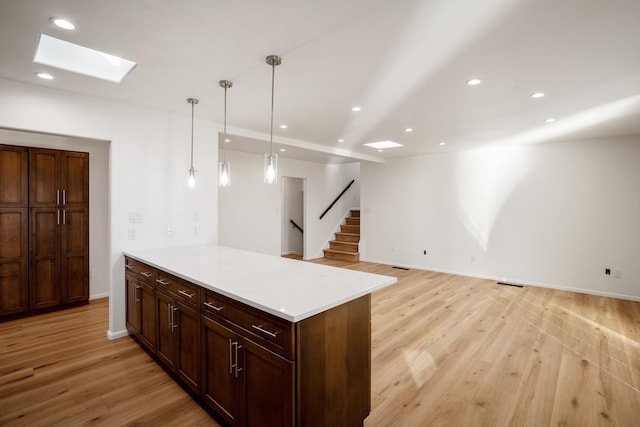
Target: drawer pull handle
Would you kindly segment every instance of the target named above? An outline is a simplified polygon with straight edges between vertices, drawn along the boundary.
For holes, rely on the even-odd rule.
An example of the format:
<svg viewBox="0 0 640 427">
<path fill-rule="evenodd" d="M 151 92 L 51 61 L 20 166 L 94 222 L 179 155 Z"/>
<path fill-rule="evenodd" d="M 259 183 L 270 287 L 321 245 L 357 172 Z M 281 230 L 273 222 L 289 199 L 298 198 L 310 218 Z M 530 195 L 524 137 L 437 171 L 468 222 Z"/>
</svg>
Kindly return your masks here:
<svg viewBox="0 0 640 427">
<path fill-rule="evenodd" d="M 262 325 L 256 325 L 252 324 L 252 328 L 253 328 L 270 336 L 276 339 L 278 332 L 271 332 L 266 330 L 262 328 Z"/>
<path fill-rule="evenodd" d="M 178 290 L 178 293 L 185 296 L 190 298 L 191 300 L 195 295 L 195 293 L 192 294 L 186 291 L 182 290 Z"/>
<path fill-rule="evenodd" d="M 148 272 L 143 271 L 142 270 L 140 274 L 144 276 L 145 277 L 149 278 L 152 277 L 152 274 Z"/>
<path fill-rule="evenodd" d="M 204 302 L 204 305 L 209 308 L 217 311 L 221 311 L 224 307 L 225 306 L 217 307 L 213 304 L 208 302 Z"/>
<path fill-rule="evenodd" d="M 125 268 L 129 270 L 133 268 L 133 266 L 131 265 L 125 264 Z"/>
<path fill-rule="evenodd" d="M 164 281 L 160 279 L 156 279 L 156 282 L 162 285 L 169 285 L 170 282 L 168 281 Z"/>
</svg>

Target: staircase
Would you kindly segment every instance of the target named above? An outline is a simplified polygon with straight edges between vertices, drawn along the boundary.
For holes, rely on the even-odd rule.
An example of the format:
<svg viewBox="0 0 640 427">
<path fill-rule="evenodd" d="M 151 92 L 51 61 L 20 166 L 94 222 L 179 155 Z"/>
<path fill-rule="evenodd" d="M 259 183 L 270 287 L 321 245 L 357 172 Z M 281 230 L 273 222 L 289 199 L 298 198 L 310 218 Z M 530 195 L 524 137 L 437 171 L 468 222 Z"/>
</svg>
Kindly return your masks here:
<svg viewBox="0 0 640 427">
<path fill-rule="evenodd" d="M 325 258 L 355 262 L 359 262 L 359 256 L 358 245 L 360 238 L 360 212 L 357 208 L 350 210 L 350 216 L 345 218 L 345 224 L 341 225 L 341 230 L 335 234 L 335 240 L 329 241 L 330 247 L 323 250 Z"/>
</svg>

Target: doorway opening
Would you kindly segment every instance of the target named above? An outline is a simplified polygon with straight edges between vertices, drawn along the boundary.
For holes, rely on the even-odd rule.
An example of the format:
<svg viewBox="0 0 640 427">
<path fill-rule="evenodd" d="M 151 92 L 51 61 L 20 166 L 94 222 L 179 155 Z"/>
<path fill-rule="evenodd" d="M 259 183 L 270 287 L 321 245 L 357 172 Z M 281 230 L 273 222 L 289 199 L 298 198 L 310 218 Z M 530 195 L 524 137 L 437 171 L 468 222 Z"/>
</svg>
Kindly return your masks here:
<svg viewBox="0 0 640 427">
<path fill-rule="evenodd" d="M 305 237 L 304 233 L 305 203 L 305 194 L 306 179 L 300 178 L 282 177 L 282 220 L 281 255 L 284 257 L 296 259 L 304 259 Z"/>
</svg>

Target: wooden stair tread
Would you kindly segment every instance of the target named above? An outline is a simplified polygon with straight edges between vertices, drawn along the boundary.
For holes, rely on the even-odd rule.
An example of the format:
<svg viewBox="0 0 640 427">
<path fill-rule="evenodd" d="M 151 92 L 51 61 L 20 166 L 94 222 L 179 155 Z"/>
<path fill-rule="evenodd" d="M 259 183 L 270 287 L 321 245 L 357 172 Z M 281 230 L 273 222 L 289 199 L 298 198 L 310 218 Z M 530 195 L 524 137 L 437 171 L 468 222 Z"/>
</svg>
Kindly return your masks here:
<svg viewBox="0 0 640 427">
<path fill-rule="evenodd" d="M 335 249 L 327 248 L 328 249 L 323 249 L 324 252 L 348 255 L 358 255 L 358 252 L 353 252 Z"/>
<path fill-rule="evenodd" d="M 359 243 L 357 242 L 351 242 L 343 241 L 333 240 L 329 242 L 342 244 L 351 246 L 355 246 L 358 247 Z"/>
<path fill-rule="evenodd" d="M 350 216 L 344 218 L 344 224 L 340 224 L 340 231 L 335 232 L 335 240 L 329 241 L 330 248 L 323 249 L 325 258 L 337 259 L 352 262 L 359 262 L 360 221 L 360 213 L 359 209 L 350 209 Z"/>
</svg>

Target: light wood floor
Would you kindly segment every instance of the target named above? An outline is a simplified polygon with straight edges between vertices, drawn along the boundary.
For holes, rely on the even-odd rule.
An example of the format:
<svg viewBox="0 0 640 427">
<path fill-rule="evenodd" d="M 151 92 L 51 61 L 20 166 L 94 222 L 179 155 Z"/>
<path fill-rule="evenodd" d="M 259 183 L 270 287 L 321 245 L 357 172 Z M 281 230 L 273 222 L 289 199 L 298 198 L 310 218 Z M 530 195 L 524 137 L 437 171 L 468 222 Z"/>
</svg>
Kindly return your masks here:
<svg viewBox="0 0 640 427">
<path fill-rule="evenodd" d="M 490 281 L 416 270 L 404 271 L 377 264 L 319 260 L 325 264 L 396 276 L 399 283 L 374 294 L 372 320 L 372 411 L 364 426 L 639 426 L 640 420 L 640 303 L 532 287 L 518 288 L 500 286 Z M 0 426 L 148 425 L 218 426 L 129 336 L 115 341 L 106 340 L 108 309 L 106 299 L 87 306 L 0 324 Z"/>
</svg>

